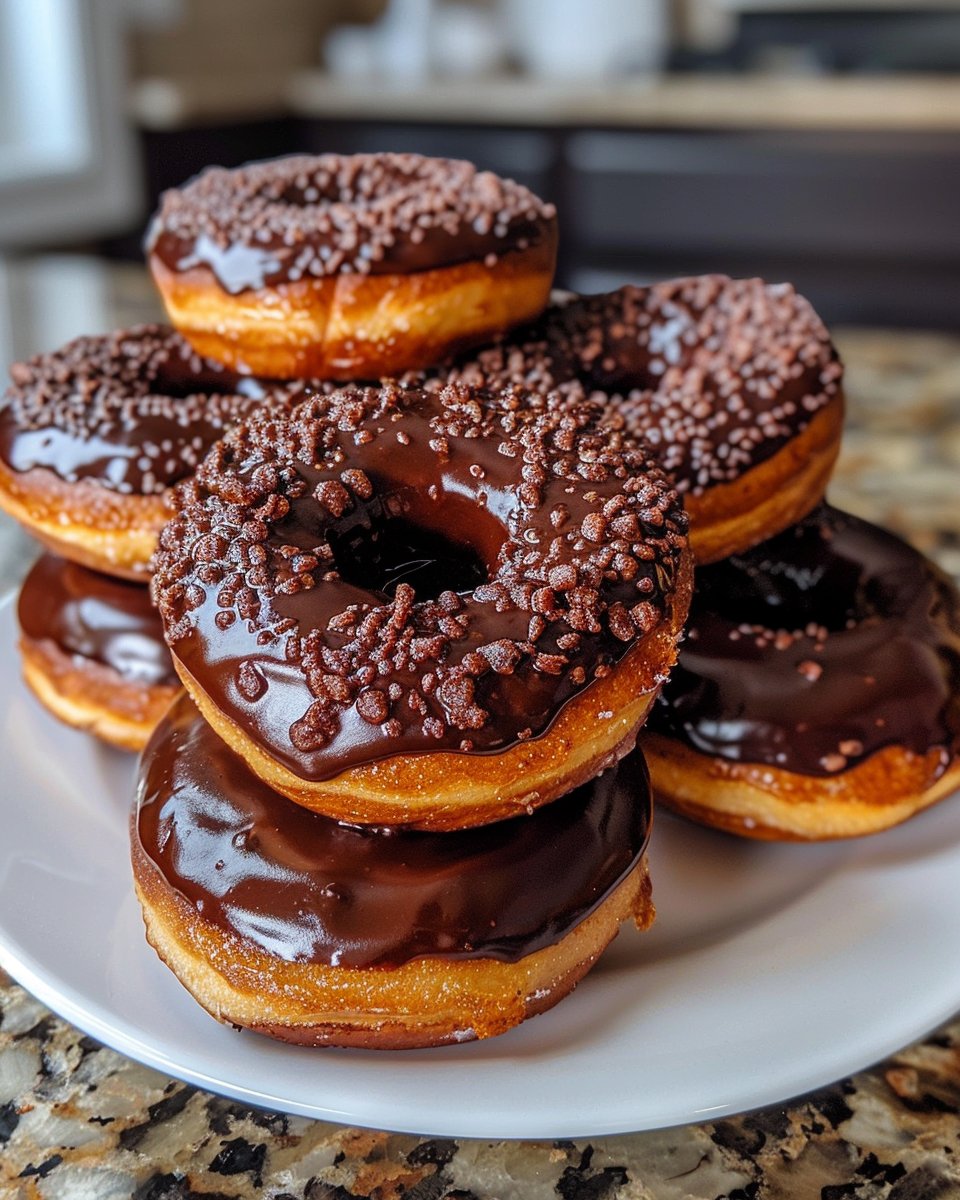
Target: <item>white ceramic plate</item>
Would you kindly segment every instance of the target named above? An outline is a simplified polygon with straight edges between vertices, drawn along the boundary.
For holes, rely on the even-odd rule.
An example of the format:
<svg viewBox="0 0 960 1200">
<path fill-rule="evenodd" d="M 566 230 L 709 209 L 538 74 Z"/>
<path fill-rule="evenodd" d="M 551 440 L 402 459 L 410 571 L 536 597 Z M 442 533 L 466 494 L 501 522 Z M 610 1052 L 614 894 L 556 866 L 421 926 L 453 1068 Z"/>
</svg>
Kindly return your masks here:
<svg viewBox="0 0 960 1200">
<path fill-rule="evenodd" d="M 955 1013 L 960 998 L 960 796 L 896 830 L 870 839 L 828 846 L 754 845 L 658 816 L 650 864 L 660 916 L 654 930 L 642 936 L 625 929 L 576 992 L 552 1011 L 491 1042 L 398 1053 L 300 1049 L 220 1026 L 194 1003 L 145 942 L 128 866 L 127 819 L 134 763 L 49 719 L 19 682 L 12 608 L 7 604 L 0 617 L 0 963 L 45 1003 L 97 1039 L 162 1071 L 255 1105 L 359 1125 L 449 1136 L 559 1138 L 648 1129 L 714 1118 L 789 1098 L 866 1066 L 916 1039 Z"/>
</svg>

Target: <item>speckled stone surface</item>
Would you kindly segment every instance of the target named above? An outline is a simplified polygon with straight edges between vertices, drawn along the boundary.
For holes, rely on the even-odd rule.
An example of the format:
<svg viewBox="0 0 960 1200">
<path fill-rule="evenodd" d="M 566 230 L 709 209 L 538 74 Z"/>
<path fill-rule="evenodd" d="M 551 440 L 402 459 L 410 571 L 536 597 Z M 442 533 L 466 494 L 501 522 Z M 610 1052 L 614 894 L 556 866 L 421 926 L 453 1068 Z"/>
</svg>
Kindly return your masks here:
<svg viewBox="0 0 960 1200">
<path fill-rule="evenodd" d="M 0 1196 L 29 1200 L 187 1200 L 196 1197 L 268 1197 L 272 1200 L 400 1200 L 544 1200 L 558 1196 L 565 1200 L 757 1200 L 820 1197 L 824 1200 L 930 1200 L 960 1195 L 960 1022 L 876 1069 L 783 1107 L 702 1126 L 573 1142 L 486 1142 L 416 1137 L 360 1130 L 252 1110 L 168 1079 L 102 1047 L 54 1017 L 17 986 L 0 988 Z"/>
<path fill-rule="evenodd" d="M 887 1062 L 808 1097 L 753 1114 L 683 1129 L 562 1143 L 456 1141 L 358 1130 L 253 1110 L 182 1084 L 124 1058 L 71 1028 L 0 973 L 0 1196 L 5 1200 L 183 1200 L 196 1197 L 266 1197 L 272 1200 L 472 1200 L 807 1200 L 939 1200 L 960 1197 L 960 1020 Z M 896 529 L 960 576 L 960 338 L 844 329 L 837 338 L 848 365 L 849 418 L 843 454 L 830 494 L 833 503 Z M 0 583 L 6 589 L 22 575 L 33 553 L 28 541 L 6 521 L 0 525 Z M 124 275 L 122 295 L 140 295 Z"/>
</svg>

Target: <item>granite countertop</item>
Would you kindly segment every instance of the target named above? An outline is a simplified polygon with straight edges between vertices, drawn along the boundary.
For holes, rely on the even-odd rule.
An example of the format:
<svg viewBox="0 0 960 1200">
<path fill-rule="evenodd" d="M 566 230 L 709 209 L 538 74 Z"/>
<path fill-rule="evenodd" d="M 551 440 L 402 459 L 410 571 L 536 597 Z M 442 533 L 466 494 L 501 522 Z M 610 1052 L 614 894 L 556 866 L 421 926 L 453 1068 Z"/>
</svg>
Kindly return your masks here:
<svg viewBox="0 0 960 1200">
<path fill-rule="evenodd" d="M 108 1049 L 63 1022 L 0 972 L 0 1197 L 16 1200 L 191 1200 L 195 1197 L 268 1197 L 272 1200 L 444 1200 L 548 1200 L 773 1200 L 812 1197 L 828 1200 L 927 1200 L 960 1196 L 960 1019 L 886 1062 L 802 1099 L 744 1116 L 659 1132 L 558 1142 L 488 1142 L 419 1137 L 349 1128 L 254 1110 L 165 1077 Z M 960 577 L 960 337 L 844 328 L 836 338 L 848 365 L 849 418 L 841 461 L 829 493 L 833 503 L 896 529 Z M 86 313 L 86 331 L 147 315 L 140 274 L 114 274 L 94 320 Z M 0 522 L 0 584 L 5 589 L 23 574 L 32 552 L 30 544 L 8 521 Z M 23 328 L 20 343 L 36 332 Z"/>
</svg>

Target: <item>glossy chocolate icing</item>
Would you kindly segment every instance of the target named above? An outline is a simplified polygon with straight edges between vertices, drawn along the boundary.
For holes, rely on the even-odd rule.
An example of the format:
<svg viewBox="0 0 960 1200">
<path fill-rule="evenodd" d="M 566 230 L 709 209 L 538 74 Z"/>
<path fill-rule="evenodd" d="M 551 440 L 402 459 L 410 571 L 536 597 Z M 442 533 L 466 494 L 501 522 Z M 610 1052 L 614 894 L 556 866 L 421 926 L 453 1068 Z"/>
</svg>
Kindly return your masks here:
<svg viewBox="0 0 960 1200">
<path fill-rule="evenodd" d="M 207 268 L 225 292 L 234 295 L 250 290 L 274 287 L 313 276 L 295 267 L 297 247 L 286 245 L 280 236 L 264 245 L 250 245 L 239 239 L 222 245 L 209 236 L 184 237 L 159 231 L 148 242 L 148 251 L 173 272 L 184 273 L 198 267 Z M 371 260 L 367 275 L 395 274 L 404 275 L 433 270 L 475 260 L 483 261 L 490 254 L 503 254 L 508 248 L 523 249 L 543 237 L 532 226 L 509 247 L 491 237 L 478 236 L 468 229 L 460 229 L 454 236 L 441 229 L 428 231 L 418 244 L 399 239 L 379 261 Z M 319 237 L 310 240 L 317 253 L 326 245 Z"/>
<path fill-rule="evenodd" d="M 510 250 L 522 250 L 553 235 L 555 211 L 520 185 L 480 172 L 463 162 L 408 155 L 295 156 L 253 164 L 234 170 L 212 167 L 179 189 L 166 192 L 146 238 L 146 250 L 168 269 L 181 274 L 200 266 L 210 270 L 222 288 L 229 294 L 340 274 L 407 274 L 499 256 Z"/>
<path fill-rule="evenodd" d="M 825 777 L 854 766 L 885 746 L 900 745 L 919 755 L 939 748 L 945 770 L 960 747 L 960 598 L 953 583 L 918 552 L 892 534 L 824 505 L 800 524 L 747 553 L 698 570 L 686 641 L 681 646 L 679 662 L 651 715 L 649 729 L 682 740 L 701 753 L 732 762 L 767 764 L 800 774 Z"/>
<path fill-rule="evenodd" d="M 377 758 L 446 749 L 470 752 L 497 751 L 544 731 L 567 701 L 622 658 L 642 633 L 627 612 L 631 608 L 652 625 L 669 615 L 683 540 L 674 521 L 683 521 L 674 496 L 659 480 L 643 493 L 651 526 L 631 526 L 644 554 L 622 578 L 607 568 L 615 552 L 578 538 L 580 529 L 605 498 L 619 494 L 624 483 L 613 474 L 597 483 L 558 476 L 545 479 L 540 505 L 520 515 L 517 497 L 521 463 L 500 451 L 502 435 L 449 436 L 438 453 L 436 400 L 422 397 L 361 425 L 377 435 L 357 444 L 340 434 L 349 468 L 363 473 L 371 494 L 353 497 L 343 513 L 334 517 L 314 496 L 331 476 L 330 469 L 296 461 L 297 479 L 307 486 L 287 504 L 286 515 L 266 526 L 264 570 L 247 576 L 265 585 L 245 616 L 224 593 L 225 563 L 207 561 L 211 553 L 239 562 L 242 513 L 226 516 L 240 523 L 205 534 L 207 519 L 181 533 L 168 529 L 198 559 L 194 572 L 184 574 L 179 545 L 158 558 L 157 581 L 172 651 L 215 704 L 276 760 L 304 779 L 322 780 Z M 559 545 L 560 563 L 581 562 L 597 575 L 590 613 L 576 608 L 579 593 L 537 589 L 531 556 L 552 543 Z M 314 741 L 299 737 L 306 709 L 329 688 L 343 691 Z M 307 587 L 286 588 L 294 551 L 313 556 L 325 541 L 331 549 Z M 238 449 L 237 479 L 244 481 L 263 468 L 254 449 Z M 401 593 L 393 558 L 415 567 L 416 596 Z M 417 637 L 408 654 L 395 643 L 411 627 Z M 630 544 L 609 530 L 606 538 L 630 552 Z M 429 553 L 418 554 L 417 537 L 423 536 Z M 618 605 L 626 623 L 612 628 Z M 559 529 L 550 519 L 560 509 L 564 517 Z M 184 586 L 190 590 L 189 609 L 183 611 Z M 554 621 L 539 615 L 553 606 Z M 304 657 L 304 638 L 315 648 Z"/>
<path fill-rule="evenodd" d="M 62 652 L 111 667 L 126 681 L 147 686 L 177 686 L 178 680 L 164 639 L 160 619 L 149 598 L 149 590 L 145 585 L 123 581 L 88 569 L 51 554 L 44 554 L 35 564 L 23 583 L 18 602 L 18 621 L 25 636 L 35 641 L 51 640 Z"/>
<path fill-rule="evenodd" d="M 165 879 L 206 920 L 284 960 L 350 967 L 391 967 L 425 955 L 453 960 L 489 958 L 512 962 L 559 941 L 594 910 L 638 862 L 646 844 L 651 816 L 648 771 L 639 750 L 596 780 L 533 814 L 467 831 L 440 834 L 342 825 L 290 803 L 259 781 L 202 720 L 188 698 L 181 698 L 159 726 L 142 757 L 133 836 Z"/>
<path fill-rule="evenodd" d="M 85 337 L 11 369 L 12 383 L 0 404 L 0 458 L 12 471 L 25 472 L 40 466 L 67 482 L 92 481 L 108 490 L 131 495 L 159 494 L 192 472 L 211 444 L 257 404 L 280 398 L 280 389 L 271 390 L 255 379 L 241 377 L 196 355 L 186 341 L 168 327 L 142 326 L 100 337 Z"/>
</svg>

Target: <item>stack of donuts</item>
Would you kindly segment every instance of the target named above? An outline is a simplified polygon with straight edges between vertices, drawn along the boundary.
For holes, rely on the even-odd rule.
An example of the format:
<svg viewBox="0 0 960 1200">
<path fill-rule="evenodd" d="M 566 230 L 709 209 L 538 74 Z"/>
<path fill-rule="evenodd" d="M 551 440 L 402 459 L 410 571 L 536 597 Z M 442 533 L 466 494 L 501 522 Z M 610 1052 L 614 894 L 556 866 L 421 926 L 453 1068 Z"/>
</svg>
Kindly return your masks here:
<svg viewBox="0 0 960 1200">
<path fill-rule="evenodd" d="M 142 751 L 131 831 L 135 882 L 150 942 L 192 995 L 217 1019 L 300 1044 L 403 1048 L 493 1036 L 552 1006 L 573 988 L 628 918 L 644 930 L 655 916 L 646 859 L 652 791 L 693 819 L 753 837 L 817 839 L 866 832 L 899 821 L 960 783 L 960 608 L 953 585 L 901 541 L 823 504 L 843 425 L 840 363 L 819 317 L 791 287 L 710 276 L 586 297 L 552 294 L 557 215 L 525 188 L 461 162 L 386 154 L 285 159 L 204 174 L 164 197 L 146 239 L 150 268 L 173 324 L 81 341 L 17 367 L 0 413 L 0 502 L 50 547 L 20 595 L 24 674 L 42 701 L 63 720 Z"/>
</svg>

